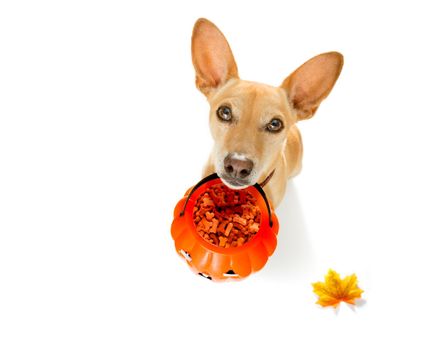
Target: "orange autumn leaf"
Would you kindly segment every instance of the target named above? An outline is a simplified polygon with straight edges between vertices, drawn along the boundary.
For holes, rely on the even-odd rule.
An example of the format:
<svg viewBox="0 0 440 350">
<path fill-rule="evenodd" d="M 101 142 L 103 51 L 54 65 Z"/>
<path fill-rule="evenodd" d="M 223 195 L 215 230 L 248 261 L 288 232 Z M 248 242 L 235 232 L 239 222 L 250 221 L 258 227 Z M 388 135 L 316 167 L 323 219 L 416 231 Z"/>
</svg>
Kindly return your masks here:
<svg viewBox="0 0 440 350">
<path fill-rule="evenodd" d="M 360 298 L 363 291 L 357 285 L 357 276 L 354 274 L 348 276 L 341 280 L 340 275 L 330 268 L 325 278 L 325 282 L 320 282 L 312 283 L 313 291 L 319 298 L 316 303 L 322 306 L 332 306 L 336 308 L 340 302 L 344 302 L 355 305 L 355 299 Z"/>
</svg>

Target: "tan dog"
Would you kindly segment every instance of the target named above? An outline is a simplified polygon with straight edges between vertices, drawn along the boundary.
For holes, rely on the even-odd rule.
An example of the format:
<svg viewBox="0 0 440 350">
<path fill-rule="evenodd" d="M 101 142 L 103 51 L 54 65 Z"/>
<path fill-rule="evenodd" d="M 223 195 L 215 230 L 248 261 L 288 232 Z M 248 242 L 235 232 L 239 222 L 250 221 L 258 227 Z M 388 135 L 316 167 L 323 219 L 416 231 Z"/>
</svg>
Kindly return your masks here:
<svg viewBox="0 0 440 350">
<path fill-rule="evenodd" d="M 204 176 L 216 172 L 227 186 L 234 188 L 243 188 L 256 183 L 266 182 L 265 191 L 275 207 L 279 204 L 284 195 L 288 178 L 295 176 L 301 171 L 302 151 L 301 136 L 295 124 L 298 120 L 311 118 L 324 98 L 328 96 L 340 73 L 343 65 L 343 56 L 336 52 L 325 53 L 312 58 L 301 66 L 284 80 L 280 87 L 274 87 L 259 83 L 240 80 L 233 54 L 225 37 L 215 25 L 206 19 L 199 19 L 195 24 L 192 37 L 192 58 L 196 73 L 196 86 L 207 98 L 211 108 L 210 115 L 210 128 L 215 144 L 203 172 Z"/>
</svg>

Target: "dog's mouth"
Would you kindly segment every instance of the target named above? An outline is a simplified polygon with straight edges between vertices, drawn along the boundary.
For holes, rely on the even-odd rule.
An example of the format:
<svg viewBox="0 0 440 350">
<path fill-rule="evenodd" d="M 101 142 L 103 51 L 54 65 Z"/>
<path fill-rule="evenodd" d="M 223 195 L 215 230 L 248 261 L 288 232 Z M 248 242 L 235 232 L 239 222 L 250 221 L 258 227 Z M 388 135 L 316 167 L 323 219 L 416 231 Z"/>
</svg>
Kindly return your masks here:
<svg viewBox="0 0 440 350">
<path fill-rule="evenodd" d="M 250 186 L 251 184 L 249 181 L 237 179 L 223 174 L 219 174 L 219 176 L 222 182 L 228 187 L 232 189 L 243 189 Z"/>
</svg>

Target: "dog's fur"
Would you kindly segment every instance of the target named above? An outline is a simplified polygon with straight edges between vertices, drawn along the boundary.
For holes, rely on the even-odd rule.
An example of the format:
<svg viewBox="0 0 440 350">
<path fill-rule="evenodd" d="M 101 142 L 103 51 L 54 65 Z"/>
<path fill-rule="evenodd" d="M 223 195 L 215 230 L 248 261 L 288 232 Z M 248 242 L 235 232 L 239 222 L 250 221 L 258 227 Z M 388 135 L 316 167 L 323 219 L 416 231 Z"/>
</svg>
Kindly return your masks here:
<svg viewBox="0 0 440 350">
<path fill-rule="evenodd" d="M 284 195 L 288 178 L 296 175 L 301 171 L 302 151 L 302 143 L 300 133 L 296 125 L 297 121 L 312 118 L 322 100 L 328 96 L 340 73 L 343 65 L 343 56 L 336 52 L 325 53 L 312 58 L 301 66 L 284 80 L 279 88 L 259 83 L 240 80 L 233 54 L 225 37 L 215 25 L 206 19 L 199 19 L 195 24 L 192 37 L 192 57 L 196 75 L 196 86 L 207 98 L 211 108 L 210 117 L 210 129 L 215 142 L 209 159 L 203 171 L 203 176 L 216 172 L 229 187 L 236 188 L 263 182 L 273 170 L 276 170 L 264 190 L 275 207 L 279 204 Z M 225 160 L 227 156 L 232 157 L 239 166 L 245 160 L 252 165 L 249 174 L 243 179 L 235 176 L 242 186 L 237 186 L 234 176 L 230 176 L 226 171 Z M 227 106 L 232 113 L 232 119 L 228 122 L 219 119 L 217 112 L 220 106 Z M 285 125 L 280 132 L 270 132 L 266 127 L 273 118 L 279 119 Z"/>
</svg>

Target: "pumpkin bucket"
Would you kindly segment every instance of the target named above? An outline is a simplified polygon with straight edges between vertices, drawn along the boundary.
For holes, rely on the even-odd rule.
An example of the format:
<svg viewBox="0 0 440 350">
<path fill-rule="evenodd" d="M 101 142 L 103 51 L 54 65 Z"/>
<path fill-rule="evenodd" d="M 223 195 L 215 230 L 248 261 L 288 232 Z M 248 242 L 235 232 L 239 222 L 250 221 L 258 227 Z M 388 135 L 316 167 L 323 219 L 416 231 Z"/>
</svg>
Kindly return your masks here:
<svg viewBox="0 0 440 350">
<path fill-rule="evenodd" d="M 252 237 L 242 245 L 225 247 L 214 244 L 203 237 L 197 232 L 194 214 L 197 199 L 213 186 L 223 183 L 216 173 L 201 180 L 189 191 L 185 195 L 177 204 L 174 211 L 174 219 L 171 226 L 171 233 L 175 243 L 176 252 L 185 260 L 194 272 L 206 278 L 214 281 L 233 280 L 240 280 L 261 269 L 265 264 L 276 248 L 279 223 L 261 186 L 257 184 L 238 191 L 244 191 L 253 198 L 255 205 L 259 210 L 259 227 Z"/>
</svg>

